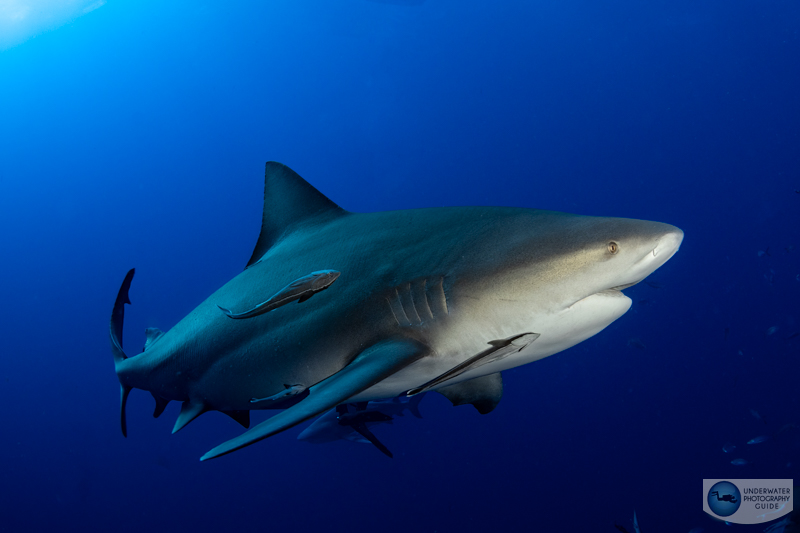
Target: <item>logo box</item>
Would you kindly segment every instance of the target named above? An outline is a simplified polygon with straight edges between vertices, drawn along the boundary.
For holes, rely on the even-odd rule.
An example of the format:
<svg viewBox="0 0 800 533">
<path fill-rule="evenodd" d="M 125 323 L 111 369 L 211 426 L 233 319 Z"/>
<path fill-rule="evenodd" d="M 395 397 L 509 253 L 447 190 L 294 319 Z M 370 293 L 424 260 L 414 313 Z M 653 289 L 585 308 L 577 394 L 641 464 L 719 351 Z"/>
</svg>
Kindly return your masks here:
<svg viewBox="0 0 800 533">
<path fill-rule="evenodd" d="M 782 517 L 793 511 L 793 479 L 703 479 L 703 510 L 714 518 L 737 524 L 756 524 L 768 522 Z"/>
</svg>

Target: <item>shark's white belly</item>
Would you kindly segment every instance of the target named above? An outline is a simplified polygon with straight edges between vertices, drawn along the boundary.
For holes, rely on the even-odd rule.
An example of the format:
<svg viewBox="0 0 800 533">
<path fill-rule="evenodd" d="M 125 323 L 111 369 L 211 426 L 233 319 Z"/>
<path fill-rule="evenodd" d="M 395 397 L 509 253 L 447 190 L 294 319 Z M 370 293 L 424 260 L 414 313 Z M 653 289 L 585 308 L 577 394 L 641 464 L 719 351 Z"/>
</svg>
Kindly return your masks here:
<svg viewBox="0 0 800 533">
<path fill-rule="evenodd" d="M 443 383 L 439 388 L 522 365 L 544 358 L 569 348 L 598 333 L 627 312 L 632 301 L 619 291 L 607 291 L 583 299 L 568 307 L 552 312 L 533 309 L 506 309 L 512 312 L 501 312 L 480 321 L 464 320 L 432 333 L 431 344 L 437 355 L 421 359 L 350 399 L 350 401 L 368 401 L 396 396 L 426 383 L 473 356 L 487 349 L 490 341 L 503 339 L 526 333 L 539 333 L 539 337 L 519 352 L 467 371 Z"/>
</svg>

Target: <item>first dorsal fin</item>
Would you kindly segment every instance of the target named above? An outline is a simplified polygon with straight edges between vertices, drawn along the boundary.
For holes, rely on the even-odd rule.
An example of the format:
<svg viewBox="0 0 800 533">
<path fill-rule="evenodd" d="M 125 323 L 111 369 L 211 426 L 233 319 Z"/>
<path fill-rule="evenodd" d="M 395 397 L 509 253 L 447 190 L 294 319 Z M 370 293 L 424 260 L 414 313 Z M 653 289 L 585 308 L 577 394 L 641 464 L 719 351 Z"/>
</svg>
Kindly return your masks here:
<svg viewBox="0 0 800 533">
<path fill-rule="evenodd" d="M 347 213 L 288 167 L 280 163 L 271 161 L 266 163 L 265 172 L 265 190 L 261 232 L 253 253 L 247 265 L 249 267 L 259 261 L 264 254 L 285 234 L 291 231 L 293 225 L 324 215 L 331 217 Z"/>
</svg>

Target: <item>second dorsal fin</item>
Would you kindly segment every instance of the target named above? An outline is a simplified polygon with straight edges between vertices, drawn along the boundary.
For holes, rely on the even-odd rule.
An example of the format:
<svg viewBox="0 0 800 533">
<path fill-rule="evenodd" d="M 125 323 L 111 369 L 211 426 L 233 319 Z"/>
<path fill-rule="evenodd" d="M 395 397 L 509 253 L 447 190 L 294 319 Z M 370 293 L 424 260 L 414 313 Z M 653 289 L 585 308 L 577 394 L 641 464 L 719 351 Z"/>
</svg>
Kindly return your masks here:
<svg viewBox="0 0 800 533">
<path fill-rule="evenodd" d="M 151 348 L 153 344 L 159 340 L 164 334 L 162 331 L 157 328 L 147 328 L 145 332 L 146 336 L 146 340 L 143 351 L 146 351 Z"/>
<path fill-rule="evenodd" d="M 277 162 L 266 162 L 265 173 L 265 189 L 261 231 L 253 253 L 246 266 L 249 267 L 259 261 L 264 254 L 286 233 L 290 232 L 294 225 L 324 215 L 332 217 L 348 213 L 329 199 L 287 166 Z"/>
</svg>

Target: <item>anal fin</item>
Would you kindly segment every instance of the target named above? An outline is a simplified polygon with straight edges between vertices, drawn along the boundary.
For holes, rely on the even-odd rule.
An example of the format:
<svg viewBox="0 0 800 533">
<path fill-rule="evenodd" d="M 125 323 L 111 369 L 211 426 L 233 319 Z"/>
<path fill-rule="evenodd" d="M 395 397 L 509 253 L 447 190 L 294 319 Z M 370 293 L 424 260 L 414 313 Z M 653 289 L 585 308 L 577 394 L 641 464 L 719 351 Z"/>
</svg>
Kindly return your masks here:
<svg viewBox="0 0 800 533">
<path fill-rule="evenodd" d="M 172 434 L 177 432 L 187 425 L 190 422 L 208 410 L 205 404 L 199 401 L 191 400 L 183 402 L 180 413 L 173 428 Z"/>
<path fill-rule="evenodd" d="M 153 418 L 157 418 L 163 413 L 169 402 L 168 400 L 151 392 L 152 395 L 156 403 L 153 414 Z"/>
<path fill-rule="evenodd" d="M 436 391 L 445 396 L 455 406 L 467 404 L 471 404 L 477 409 L 480 414 L 487 414 L 493 410 L 499 403 L 502 397 L 503 389 L 503 383 L 501 373 L 497 373 L 491 374 L 445 387 L 440 388 Z"/>
<path fill-rule="evenodd" d="M 218 446 L 204 455 L 200 460 L 205 461 L 234 451 L 281 432 L 334 407 L 430 353 L 430 348 L 416 341 L 407 339 L 380 342 L 370 347 L 360 354 L 346 367 L 311 388 L 309 396 L 304 400 L 254 427 L 241 435 Z"/>
</svg>

